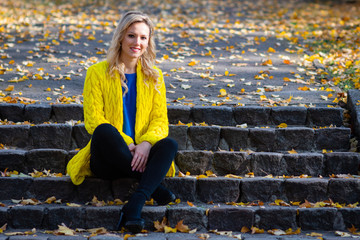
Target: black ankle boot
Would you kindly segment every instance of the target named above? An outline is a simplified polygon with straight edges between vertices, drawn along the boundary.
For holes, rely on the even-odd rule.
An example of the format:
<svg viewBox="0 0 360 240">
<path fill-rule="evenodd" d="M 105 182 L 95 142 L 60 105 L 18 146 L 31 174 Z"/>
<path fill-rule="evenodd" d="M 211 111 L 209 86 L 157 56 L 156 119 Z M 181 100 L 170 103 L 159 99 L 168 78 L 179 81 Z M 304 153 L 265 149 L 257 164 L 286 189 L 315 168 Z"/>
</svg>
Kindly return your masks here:
<svg viewBox="0 0 360 240">
<path fill-rule="evenodd" d="M 166 205 L 170 203 L 170 202 L 174 202 L 176 200 L 176 196 L 169 190 L 163 186 L 161 185 L 159 185 L 157 189 L 156 189 L 152 195 L 152 199 L 153 197 L 155 201 L 156 201 L 158 205 Z"/>
<path fill-rule="evenodd" d="M 144 195 L 140 193 L 135 192 L 127 204 L 124 205 L 120 213 L 120 216 L 117 227 L 117 230 L 121 230 L 122 227 L 135 234 L 140 232 L 144 228 L 145 224 L 144 220 L 141 217 L 141 211 L 146 199 Z"/>
</svg>

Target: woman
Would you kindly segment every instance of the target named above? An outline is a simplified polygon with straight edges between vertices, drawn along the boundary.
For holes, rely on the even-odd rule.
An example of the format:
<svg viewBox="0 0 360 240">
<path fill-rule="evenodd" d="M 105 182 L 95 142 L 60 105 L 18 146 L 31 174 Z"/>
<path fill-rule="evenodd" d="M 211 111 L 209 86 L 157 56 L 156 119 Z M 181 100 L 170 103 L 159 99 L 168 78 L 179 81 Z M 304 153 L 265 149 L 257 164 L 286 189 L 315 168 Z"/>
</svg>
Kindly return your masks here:
<svg viewBox="0 0 360 240">
<path fill-rule="evenodd" d="M 168 124 L 165 86 L 161 70 L 154 66 L 155 58 L 155 49 L 153 24 L 146 14 L 134 11 L 125 14 L 120 21 L 114 33 L 110 47 L 107 54 L 107 60 L 96 64 L 90 67 L 87 72 L 84 88 L 84 111 L 85 127 L 92 137 L 87 146 L 71 159 L 67 167 L 67 171 L 75 185 L 81 184 L 86 176 L 94 175 L 104 179 L 114 179 L 124 177 L 133 177 L 139 179 L 138 187 L 121 211 L 119 223 L 119 228 L 123 226 L 133 233 L 140 232 L 144 226 L 144 221 L 141 217 L 141 211 L 146 200 L 152 197 L 156 200 L 158 204 L 163 205 L 175 200 L 175 195 L 160 184 L 165 176 L 174 176 L 175 169 L 172 161 L 177 151 L 177 143 L 168 137 Z"/>
</svg>

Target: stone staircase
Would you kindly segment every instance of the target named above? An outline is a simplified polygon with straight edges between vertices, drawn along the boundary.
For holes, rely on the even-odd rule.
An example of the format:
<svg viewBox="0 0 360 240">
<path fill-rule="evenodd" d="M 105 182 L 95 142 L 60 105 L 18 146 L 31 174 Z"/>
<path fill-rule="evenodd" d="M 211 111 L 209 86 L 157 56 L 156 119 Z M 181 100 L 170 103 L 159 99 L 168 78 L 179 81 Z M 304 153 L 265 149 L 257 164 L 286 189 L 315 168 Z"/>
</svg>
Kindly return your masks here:
<svg viewBox="0 0 360 240">
<path fill-rule="evenodd" d="M 360 209 L 355 203 L 360 202 L 359 153 L 350 152 L 352 131 L 344 121 L 344 110 L 340 108 L 275 107 L 271 108 L 251 106 L 234 108 L 228 107 L 201 107 L 169 106 L 170 136 L 179 142 L 179 152 L 175 159 L 177 169 L 181 172 L 177 177 L 164 179 L 164 184 L 174 192 L 182 202 L 168 206 L 149 205 L 144 207 L 143 214 L 147 229 L 154 230 L 153 222 L 166 216 L 173 228 L 180 219 L 192 229 L 205 230 L 226 230 L 239 231 L 245 226 L 249 228 L 255 226 L 266 230 L 270 229 L 335 230 L 345 230 L 353 225 L 360 229 Z M 84 129 L 82 105 L 40 105 L 0 104 L 0 119 L 7 119 L 7 124 L 0 125 L 0 143 L 5 146 L 0 152 L 0 171 L 17 171 L 22 173 L 0 178 L 0 227 L 7 222 L 10 228 L 22 228 L 55 229 L 62 223 L 72 228 L 88 228 L 103 227 L 114 231 L 122 207 L 112 204 L 94 206 L 93 196 L 102 201 L 126 200 L 137 185 L 135 179 L 120 179 L 113 182 L 88 177 L 81 186 L 74 186 L 65 174 L 66 164 L 73 155 L 88 142 L 90 137 Z M 14 204 L 13 200 L 32 199 L 43 203 L 35 205 Z M 46 204 L 46 200 L 53 196 L 62 202 Z M 46 177 L 30 177 L 29 173 L 41 175 Z"/>
</svg>

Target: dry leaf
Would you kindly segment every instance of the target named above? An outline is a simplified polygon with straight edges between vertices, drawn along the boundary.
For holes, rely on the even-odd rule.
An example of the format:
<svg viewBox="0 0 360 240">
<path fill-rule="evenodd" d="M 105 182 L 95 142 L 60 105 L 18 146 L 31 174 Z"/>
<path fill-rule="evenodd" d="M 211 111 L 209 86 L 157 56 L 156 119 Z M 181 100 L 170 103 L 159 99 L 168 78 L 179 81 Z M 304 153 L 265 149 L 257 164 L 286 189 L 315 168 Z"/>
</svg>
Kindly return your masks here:
<svg viewBox="0 0 360 240">
<path fill-rule="evenodd" d="M 282 230 L 278 229 L 271 229 L 273 230 L 268 230 L 267 232 L 273 235 L 279 236 L 284 235 L 286 235 L 286 232 Z"/>
<path fill-rule="evenodd" d="M 188 233 L 190 230 L 187 225 L 185 225 L 183 224 L 183 220 L 182 220 L 180 221 L 179 221 L 175 227 L 178 231 L 184 233 Z"/>
<path fill-rule="evenodd" d="M 176 228 L 172 228 L 168 226 L 164 226 L 164 232 L 165 234 L 170 233 L 176 233 L 177 231 L 177 229 Z"/>
<path fill-rule="evenodd" d="M 75 231 L 69 228 L 63 224 L 64 225 L 58 225 L 58 229 L 53 232 L 56 235 L 74 236 L 75 236 Z"/>
</svg>

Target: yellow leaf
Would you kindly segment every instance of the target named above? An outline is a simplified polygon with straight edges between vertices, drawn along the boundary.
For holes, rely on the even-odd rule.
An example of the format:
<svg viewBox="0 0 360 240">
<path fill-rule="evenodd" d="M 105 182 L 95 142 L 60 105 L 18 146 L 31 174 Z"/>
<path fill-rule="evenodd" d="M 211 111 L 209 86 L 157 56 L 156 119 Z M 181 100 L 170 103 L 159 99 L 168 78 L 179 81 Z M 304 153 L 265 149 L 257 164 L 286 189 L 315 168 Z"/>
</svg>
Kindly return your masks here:
<svg viewBox="0 0 360 240">
<path fill-rule="evenodd" d="M 268 230 L 267 232 L 273 235 L 279 236 L 284 235 L 286 235 L 285 231 L 278 229 L 271 229 L 273 230 Z"/>
<path fill-rule="evenodd" d="M 260 234 L 264 233 L 264 229 L 260 229 L 256 227 L 252 227 L 251 229 L 251 233 L 254 234 Z"/>
<path fill-rule="evenodd" d="M 56 235 L 60 235 L 73 236 L 75 235 L 75 231 L 69 228 L 64 225 L 58 225 L 59 229 L 58 227 L 58 230 L 54 231 L 55 236 Z"/>
<path fill-rule="evenodd" d="M 287 77 L 285 77 L 284 76 L 283 81 L 288 82 L 290 82 L 290 79 Z"/>
<path fill-rule="evenodd" d="M 313 232 L 309 233 L 311 234 L 306 234 L 307 236 L 316 237 L 321 237 L 324 235 L 319 233 Z"/>
<path fill-rule="evenodd" d="M 355 234 L 358 229 L 356 228 L 355 227 L 353 224 L 351 228 L 348 228 L 348 231 L 353 234 Z"/>
<path fill-rule="evenodd" d="M 287 59 L 283 60 L 283 63 L 286 64 L 291 64 L 290 60 L 285 60 Z"/>
<path fill-rule="evenodd" d="M 192 202 L 187 201 L 187 204 L 192 207 L 196 207 L 195 206 Z"/>
<path fill-rule="evenodd" d="M 220 89 L 220 95 L 222 96 L 226 96 L 227 94 L 226 90 L 224 89 Z"/>
<path fill-rule="evenodd" d="M 266 66 L 272 65 L 272 60 L 270 59 L 267 60 L 261 63 L 261 65 Z"/>
<path fill-rule="evenodd" d="M 152 197 L 151 200 L 145 202 L 145 205 L 152 205 L 150 206 L 154 205 L 154 200 Z"/>
<path fill-rule="evenodd" d="M 136 237 L 134 236 L 136 235 L 126 234 L 125 233 L 124 240 L 128 240 L 128 238 L 132 237 Z"/>
<path fill-rule="evenodd" d="M 161 224 L 159 221 L 155 221 L 154 223 L 154 227 L 156 230 L 156 232 L 163 232 L 165 227 L 167 223 L 167 218 L 165 217 L 163 217 Z"/>
<path fill-rule="evenodd" d="M 51 101 L 53 99 L 51 97 L 47 97 L 46 99 L 47 101 Z"/>
<path fill-rule="evenodd" d="M 292 228 L 290 228 L 285 231 L 286 233 L 286 235 L 293 235 L 300 234 L 301 233 L 301 229 L 299 228 L 296 229 L 298 230 L 293 231 Z"/>
<path fill-rule="evenodd" d="M 55 200 L 56 202 L 56 198 L 57 197 L 53 196 L 49 198 L 44 202 L 50 204 L 54 202 Z"/>
<path fill-rule="evenodd" d="M 241 228 L 241 233 L 245 233 L 250 232 L 250 229 L 248 227 L 244 226 Z"/>
<path fill-rule="evenodd" d="M 14 89 L 14 85 L 8 85 L 8 87 L 4 90 L 7 91 L 13 91 Z"/>
<path fill-rule="evenodd" d="M 231 174 L 228 174 L 224 176 L 227 178 L 231 178 L 242 179 L 242 177 L 240 176 L 235 175 Z"/>
<path fill-rule="evenodd" d="M 293 149 L 287 152 L 290 154 L 297 154 L 297 151 Z"/>
<path fill-rule="evenodd" d="M 10 60 L 9 63 L 10 64 L 14 64 L 16 62 L 14 60 Z"/>
<path fill-rule="evenodd" d="M 51 90 L 51 88 L 46 88 L 48 89 L 44 90 L 50 92 Z"/>
<path fill-rule="evenodd" d="M 70 207 L 81 207 L 81 205 L 74 203 L 67 203 L 66 205 Z"/>
<path fill-rule="evenodd" d="M 180 232 L 184 233 L 188 233 L 190 230 L 187 225 L 185 225 L 183 224 L 183 220 L 182 220 L 180 221 L 179 221 L 175 227 L 175 229 L 176 229 Z"/>
<path fill-rule="evenodd" d="M 286 123 L 282 123 L 277 126 L 279 128 L 287 128 L 287 124 Z"/>
<path fill-rule="evenodd" d="M 205 175 L 201 175 L 203 174 L 199 175 L 195 178 L 197 179 L 206 178 L 208 177 Z"/>
<path fill-rule="evenodd" d="M 267 52 L 272 53 L 276 53 L 276 50 L 271 47 L 269 47 L 267 51 Z"/>
<path fill-rule="evenodd" d="M 267 99 L 268 98 L 264 95 L 261 95 L 260 97 L 260 101 L 266 101 Z"/>
<path fill-rule="evenodd" d="M 229 75 L 229 71 L 225 71 L 225 76 L 228 76 Z"/>
<path fill-rule="evenodd" d="M 308 91 L 311 89 L 309 87 L 305 86 L 301 87 L 299 87 L 298 90 L 303 91 Z"/>
</svg>

